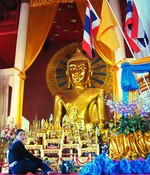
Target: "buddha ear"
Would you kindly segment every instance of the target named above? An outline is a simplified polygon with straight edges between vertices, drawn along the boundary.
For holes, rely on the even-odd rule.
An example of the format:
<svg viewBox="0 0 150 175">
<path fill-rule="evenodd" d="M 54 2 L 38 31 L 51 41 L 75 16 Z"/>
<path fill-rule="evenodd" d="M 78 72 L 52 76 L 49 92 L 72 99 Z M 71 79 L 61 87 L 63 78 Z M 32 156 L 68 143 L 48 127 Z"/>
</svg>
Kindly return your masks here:
<svg viewBox="0 0 150 175">
<path fill-rule="evenodd" d="M 67 69 L 66 71 L 66 75 L 68 79 L 68 83 L 67 88 L 70 88 L 71 84 L 70 77 L 68 76 L 69 74 Z"/>
<path fill-rule="evenodd" d="M 88 82 L 88 87 L 91 87 L 91 79 L 89 77 Z"/>
<path fill-rule="evenodd" d="M 89 70 L 88 82 L 88 86 L 91 87 L 92 86 L 91 83 L 91 77 L 93 73 L 93 70 L 91 70 L 90 72 Z"/>
<path fill-rule="evenodd" d="M 90 75 L 91 77 L 93 74 L 93 70 L 91 70 Z"/>
<path fill-rule="evenodd" d="M 65 72 L 68 77 L 68 70 L 65 71 Z"/>
<path fill-rule="evenodd" d="M 68 79 L 68 83 L 67 87 L 70 88 L 71 86 L 71 82 L 69 77 Z"/>
</svg>

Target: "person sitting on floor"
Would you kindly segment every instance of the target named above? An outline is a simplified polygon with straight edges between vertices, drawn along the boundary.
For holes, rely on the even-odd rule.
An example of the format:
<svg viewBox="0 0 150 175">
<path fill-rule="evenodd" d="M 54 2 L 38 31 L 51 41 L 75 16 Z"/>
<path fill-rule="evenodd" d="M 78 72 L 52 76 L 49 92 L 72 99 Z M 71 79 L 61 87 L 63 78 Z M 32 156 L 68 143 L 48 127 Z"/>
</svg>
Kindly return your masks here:
<svg viewBox="0 0 150 175">
<path fill-rule="evenodd" d="M 14 174 L 25 174 L 29 172 L 36 172 L 36 170 L 40 168 L 44 174 L 56 174 L 43 160 L 35 156 L 28 151 L 25 147 L 23 143 L 23 142 L 25 139 L 25 133 L 23 129 L 17 129 L 17 131 L 15 133 L 16 137 L 12 143 L 9 148 L 8 159 L 9 164 L 9 168 L 13 175 Z"/>
</svg>

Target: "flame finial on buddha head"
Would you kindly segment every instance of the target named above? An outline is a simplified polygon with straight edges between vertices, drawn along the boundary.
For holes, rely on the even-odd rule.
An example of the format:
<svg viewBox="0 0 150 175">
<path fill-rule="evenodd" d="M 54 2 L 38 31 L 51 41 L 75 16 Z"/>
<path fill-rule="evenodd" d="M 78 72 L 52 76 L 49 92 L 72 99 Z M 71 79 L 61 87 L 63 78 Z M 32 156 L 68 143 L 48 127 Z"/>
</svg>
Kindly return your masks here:
<svg viewBox="0 0 150 175">
<path fill-rule="evenodd" d="M 67 64 L 67 68 L 68 68 L 71 61 L 85 60 L 87 61 L 89 69 L 91 69 L 91 62 L 89 58 L 83 54 L 79 48 L 78 47 L 75 53 L 74 53 L 72 57 L 68 60 Z"/>
</svg>

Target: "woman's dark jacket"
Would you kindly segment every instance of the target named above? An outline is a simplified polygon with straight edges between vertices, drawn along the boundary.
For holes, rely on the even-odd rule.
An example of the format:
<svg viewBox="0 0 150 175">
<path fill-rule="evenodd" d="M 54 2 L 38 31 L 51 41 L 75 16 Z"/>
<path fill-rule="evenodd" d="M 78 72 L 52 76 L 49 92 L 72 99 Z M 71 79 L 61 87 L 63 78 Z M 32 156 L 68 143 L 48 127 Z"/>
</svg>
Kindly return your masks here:
<svg viewBox="0 0 150 175">
<path fill-rule="evenodd" d="M 42 160 L 36 157 L 27 150 L 21 141 L 17 140 L 19 141 L 14 142 L 10 145 L 8 157 L 9 164 L 10 164 L 15 161 L 28 159 L 38 163 L 41 163 L 42 165 Z"/>
</svg>

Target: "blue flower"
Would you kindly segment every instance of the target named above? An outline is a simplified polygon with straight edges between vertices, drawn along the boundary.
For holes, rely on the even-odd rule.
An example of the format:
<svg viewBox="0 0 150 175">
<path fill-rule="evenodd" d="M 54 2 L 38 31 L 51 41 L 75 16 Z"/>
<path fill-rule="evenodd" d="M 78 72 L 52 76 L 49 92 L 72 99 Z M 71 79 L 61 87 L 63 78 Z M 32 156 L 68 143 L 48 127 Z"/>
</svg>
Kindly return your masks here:
<svg viewBox="0 0 150 175">
<path fill-rule="evenodd" d="M 107 174 L 120 174 L 120 165 L 119 164 L 121 163 L 118 162 L 110 161 L 108 165 L 107 166 L 107 172 L 108 170 Z M 105 168 L 106 170 L 106 167 Z"/>
<path fill-rule="evenodd" d="M 144 161 L 140 159 L 134 160 L 131 161 L 124 158 L 119 161 L 115 161 L 111 159 L 104 154 L 103 153 L 98 156 L 92 161 L 83 166 L 80 171 L 79 175 L 99 175 L 103 174 L 107 175 L 109 174 L 113 175 L 118 174 L 150 174 L 150 155 L 148 156 L 146 160 L 144 160 Z"/>
<path fill-rule="evenodd" d="M 90 162 L 82 166 L 81 171 L 80 169 L 79 175 L 92 175 L 93 174 L 92 169 L 92 162 Z"/>
<path fill-rule="evenodd" d="M 102 153 L 100 156 L 98 156 L 92 161 L 83 166 L 82 167 L 80 171 L 79 175 L 100 175 L 102 174 L 105 162 L 105 160 L 103 160 L 104 158 Z"/>
<path fill-rule="evenodd" d="M 139 160 L 134 160 L 130 162 L 131 168 L 132 175 L 133 174 L 142 174 L 143 173 L 141 161 Z"/>
<path fill-rule="evenodd" d="M 105 175 L 109 174 L 110 168 L 109 170 L 109 166 L 113 164 L 113 161 L 109 159 L 107 159 L 105 163 L 104 172 L 104 174 L 107 174 Z"/>
<path fill-rule="evenodd" d="M 105 164 L 107 157 L 105 153 L 103 153 L 98 156 L 93 160 L 95 164 L 96 163 L 98 165 L 100 165 L 104 167 L 105 165 Z"/>
<path fill-rule="evenodd" d="M 142 163 L 143 171 L 145 174 L 150 174 L 150 154 L 149 154 L 146 160 L 147 161 L 145 161 Z"/>
<path fill-rule="evenodd" d="M 92 163 L 92 174 L 95 175 L 101 175 L 102 170 L 102 166 L 97 166 L 93 161 Z"/>
<path fill-rule="evenodd" d="M 79 175 L 101 175 L 102 171 L 102 169 L 103 167 L 96 164 L 92 161 L 88 163 L 81 168 Z"/>
<path fill-rule="evenodd" d="M 120 168 L 121 174 L 131 174 L 131 167 L 130 163 L 126 158 L 125 160 L 124 158 L 120 160 Z"/>
</svg>

